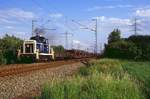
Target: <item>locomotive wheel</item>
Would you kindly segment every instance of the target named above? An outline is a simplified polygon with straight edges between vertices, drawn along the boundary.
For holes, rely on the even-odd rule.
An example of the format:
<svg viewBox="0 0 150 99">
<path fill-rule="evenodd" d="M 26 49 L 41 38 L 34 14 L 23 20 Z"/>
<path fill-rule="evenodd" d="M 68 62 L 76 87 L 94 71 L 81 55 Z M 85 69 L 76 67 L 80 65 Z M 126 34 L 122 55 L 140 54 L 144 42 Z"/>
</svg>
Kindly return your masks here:
<svg viewBox="0 0 150 99">
<path fill-rule="evenodd" d="M 39 56 L 39 61 L 42 62 L 48 62 L 53 61 L 52 58 L 53 57 L 47 56 L 41 56 L 43 55 Z"/>
</svg>

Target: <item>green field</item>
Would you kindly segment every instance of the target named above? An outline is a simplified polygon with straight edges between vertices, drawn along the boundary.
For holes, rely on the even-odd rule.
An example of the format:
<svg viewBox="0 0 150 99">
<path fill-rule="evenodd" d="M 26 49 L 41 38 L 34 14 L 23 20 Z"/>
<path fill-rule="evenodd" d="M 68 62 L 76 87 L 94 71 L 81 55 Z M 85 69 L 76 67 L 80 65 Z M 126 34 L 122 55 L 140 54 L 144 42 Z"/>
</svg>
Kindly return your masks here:
<svg viewBox="0 0 150 99">
<path fill-rule="evenodd" d="M 41 96 L 37 97 L 39 99 L 144 99 L 149 98 L 149 94 L 150 87 L 149 82 L 150 84 L 150 62 L 135 62 L 118 60 L 106 59 L 101 59 L 103 60 L 92 61 L 90 66 L 88 67 L 81 67 L 78 73 L 71 77 L 66 78 L 64 79 L 60 79 L 54 80 L 50 83 L 45 84 L 42 91 Z"/>
<path fill-rule="evenodd" d="M 124 69 L 124 70 L 128 72 L 133 78 L 137 79 L 136 84 L 137 82 L 137 84 L 140 88 L 140 89 L 142 92 L 147 98 L 148 99 L 150 99 L 150 62 L 126 62 L 122 65 Z"/>
</svg>

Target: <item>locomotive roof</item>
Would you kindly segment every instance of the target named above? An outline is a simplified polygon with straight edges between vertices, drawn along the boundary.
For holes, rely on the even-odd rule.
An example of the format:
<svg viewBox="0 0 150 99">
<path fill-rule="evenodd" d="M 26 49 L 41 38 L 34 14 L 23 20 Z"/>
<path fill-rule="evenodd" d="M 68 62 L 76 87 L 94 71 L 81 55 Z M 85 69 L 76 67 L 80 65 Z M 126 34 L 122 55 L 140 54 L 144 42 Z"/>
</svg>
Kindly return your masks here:
<svg viewBox="0 0 150 99">
<path fill-rule="evenodd" d="M 42 36 L 37 35 L 35 36 L 34 36 L 29 39 L 34 40 L 35 40 L 39 43 L 43 43 L 46 44 L 47 43 L 47 39 L 46 38 Z"/>
</svg>

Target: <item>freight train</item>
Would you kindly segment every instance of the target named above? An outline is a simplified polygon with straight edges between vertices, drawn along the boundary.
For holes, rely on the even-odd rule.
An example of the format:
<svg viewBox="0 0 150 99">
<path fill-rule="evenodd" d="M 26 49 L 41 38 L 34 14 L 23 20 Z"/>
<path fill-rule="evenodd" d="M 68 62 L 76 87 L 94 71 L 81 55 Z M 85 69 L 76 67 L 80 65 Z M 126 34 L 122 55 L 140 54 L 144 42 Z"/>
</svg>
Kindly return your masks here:
<svg viewBox="0 0 150 99">
<path fill-rule="evenodd" d="M 59 52 L 55 53 L 53 49 L 50 45 L 48 41 L 48 39 L 44 38 L 46 37 L 39 35 L 37 35 L 32 37 L 28 40 L 25 40 L 23 43 L 23 44 L 22 48 L 18 50 L 18 58 L 24 61 L 28 60 L 32 62 L 39 61 L 46 61 L 57 60 L 68 59 L 72 59 L 87 58 L 92 57 L 95 55 L 92 53 L 90 53 L 86 51 L 74 49 L 68 50 L 64 50 L 63 52 Z"/>
</svg>

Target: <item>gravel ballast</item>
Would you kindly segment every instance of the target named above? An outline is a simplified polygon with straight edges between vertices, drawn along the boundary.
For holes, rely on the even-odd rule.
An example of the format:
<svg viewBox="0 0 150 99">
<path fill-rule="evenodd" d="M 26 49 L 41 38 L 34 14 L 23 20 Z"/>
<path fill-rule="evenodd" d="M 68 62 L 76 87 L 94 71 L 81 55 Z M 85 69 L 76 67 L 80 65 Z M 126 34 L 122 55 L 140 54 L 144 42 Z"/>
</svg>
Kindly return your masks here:
<svg viewBox="0 0 150 99">
<path fill-rule="evenodd" d="M 41 87 L 45 82 L 49 80 L 49 81 L 55 77 L 56 78 L 58 78 L 68 76 L 72 74 L 78 70 L 78 68 L 82 66 L 82 64 L 80 63 L 75 63 L 73 64 L 65 65 L 57 67 L 51 68 L 35 71 L 34 71 L 27 73 L 11 76 L 5 77 L 0 77 L 0 99 L 12 99 L 16 97 L 32 91 L 38 88 L 40 89 L 40 85 Z"/>
</svg>

